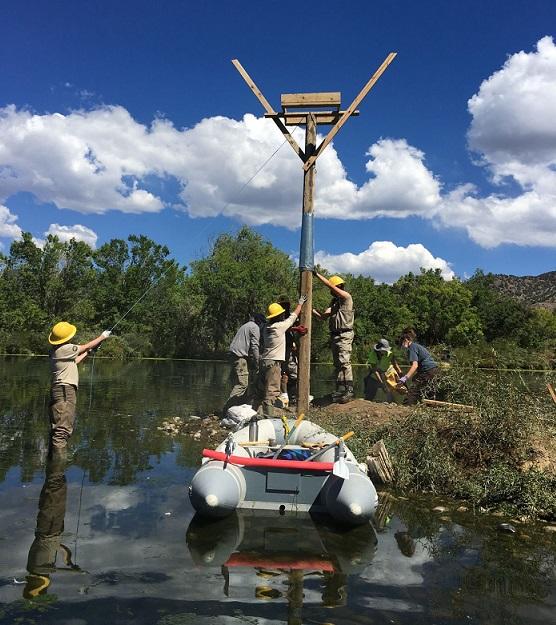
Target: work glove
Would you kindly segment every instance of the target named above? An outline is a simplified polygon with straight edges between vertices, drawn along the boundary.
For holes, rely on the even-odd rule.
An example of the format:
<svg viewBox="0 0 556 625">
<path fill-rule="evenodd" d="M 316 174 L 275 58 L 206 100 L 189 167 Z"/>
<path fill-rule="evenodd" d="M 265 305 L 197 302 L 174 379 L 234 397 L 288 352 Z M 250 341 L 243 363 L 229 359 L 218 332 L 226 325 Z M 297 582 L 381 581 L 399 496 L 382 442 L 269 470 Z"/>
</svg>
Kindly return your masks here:
<svg viewBox="0 0 556 625">
<path fill-rule="evenodd" d="M 399 384 L 406 384 L 408 377 L 405 375 L 399 379 Z"/>
<path fill-rule="evenodd" d="M 291 329 L 291 331 L 299 334 L 300 335 L 306 335 L 308 331 L 308 330 L 305 326 L 301 325 L 296 325 L 298 326 L 293 326 Z"/>
<path fill-rule="evenodd" d="M 313 267 L 312 270 L 312 274 L 316 277 L 318 274 L 316 267 Z"/>
<path fill-rule="evenodd" d="M 110 330 L 106 330 L 102 332 L 101 335 L 104 338 L 108 338 L 111 334 L 112 332 Z"/>
<path fill-rule="evenodd" d="M 298 304 L 299 305 L 303 306 L 302 305 L 307 301 L 307 297 L 306 295 L 302 295 L 299 297 Z"/>
</svg>

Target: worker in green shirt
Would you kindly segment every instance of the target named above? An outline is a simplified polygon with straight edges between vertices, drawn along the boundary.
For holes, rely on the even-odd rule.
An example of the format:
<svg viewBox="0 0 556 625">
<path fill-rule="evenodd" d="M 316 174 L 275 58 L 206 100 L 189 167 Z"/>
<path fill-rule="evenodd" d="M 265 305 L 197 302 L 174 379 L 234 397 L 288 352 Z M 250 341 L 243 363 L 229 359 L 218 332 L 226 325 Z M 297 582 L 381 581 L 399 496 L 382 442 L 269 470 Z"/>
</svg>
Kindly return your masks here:
<svg viewBox="0 0 556 625">
<path fill-rule="evenodd" d="M 368 355 L 367 362 L 370 368 L 368 375 L 364 378 L 365 394 L 365 399 L 373 401 L 379 388 L 383 389 L 389 402 L 393 401 L 393 393 L 396 389 L 399 377 L 402 373 L 393 353 L 388 340 L 381 338 L 374 346 Z"/>
</svg>

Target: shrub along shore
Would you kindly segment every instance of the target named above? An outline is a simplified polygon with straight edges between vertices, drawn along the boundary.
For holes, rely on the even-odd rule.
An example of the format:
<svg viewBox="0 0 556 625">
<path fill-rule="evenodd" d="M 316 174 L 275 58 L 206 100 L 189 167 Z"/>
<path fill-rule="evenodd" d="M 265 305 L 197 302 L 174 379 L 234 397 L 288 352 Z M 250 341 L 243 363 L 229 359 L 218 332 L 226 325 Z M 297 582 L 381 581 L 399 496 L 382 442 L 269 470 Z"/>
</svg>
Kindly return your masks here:
<svg viewBox="0 0 556 625">
<path fill-rule="evenodd" d="M 28 233 L 12 243 L 8 254 L 0 254 L 0 353 L 44 353 L 48 347 L 46 338 L 53 324 L 64 319 L 78 326 L 77 341 L 84 342 L 116 324 L 114 336 L 102 346 L 102 355 L 123 359 L 133 357 L 208 358 L 224 354 L 237 328 L 254 312 L 266 310 L 269 303 L 283 296 L 296 301 L 299 275 L 293 259 L 246 226 L 234 234 L 222 234 L 215 239 L 203 257 L 184 267 L 170 257 L 170 250 L 141 234 L 112 240 L 95 249 L 80 241 L 62 242 L 50 235 L 39 248 Z M 392 285 L 380 283 L 367 276 L 343 275 L 356 307 L 353 361 L 364 363 L 373 344 L 382 336 L 393 343 L 405 326 L 415 327 L 420 342 L 430 347 L 438 358 L 447 358 L 461 365 L 495 368 L 556 369 L 556 314 L 552 310 L 530 307 L 497 291 L 495 277 L 477 270 L 469 280 L 444 280 L 439 270 L 424 270 L 402 276 Z M 313 323 L 312 361 L 327 361 L 330 356 L 327 324 Z M 324 309 L 331 299 L 327 288 L 314 285 L 314 307 Z"/>
<path fill-rule="evenodd" d="M 501 510 L 534 518 L 556 520 L 556 406 L 548 393 L 533 393 L 509 380 L 503 373 L 481 378 L 480 371 L 472 375 L 455 367 L 444 373 L 435 390 L 438 396 L 447 401 L 475 406 L 474 411 L 463 411 L 452 408 L 432 408 L 422 404 L 415 408 L 395 407 L 389 412 L 384 408 L 377 420 L 372 402 L 361 403 L 352 411 L 348 403 L 343 407 L 335 406 L 333 411 L 317 409 L 307 417 L 338 433 L 354 430 L 356 435 L 350 440 L 350 447 L 360 460 L 364 460 L 375 442 L 383 440 L 393 461 L 395 472 L 394 488 L 404 493 L 421 492 L 458 498 L 484 510 Z"/>
</svg>

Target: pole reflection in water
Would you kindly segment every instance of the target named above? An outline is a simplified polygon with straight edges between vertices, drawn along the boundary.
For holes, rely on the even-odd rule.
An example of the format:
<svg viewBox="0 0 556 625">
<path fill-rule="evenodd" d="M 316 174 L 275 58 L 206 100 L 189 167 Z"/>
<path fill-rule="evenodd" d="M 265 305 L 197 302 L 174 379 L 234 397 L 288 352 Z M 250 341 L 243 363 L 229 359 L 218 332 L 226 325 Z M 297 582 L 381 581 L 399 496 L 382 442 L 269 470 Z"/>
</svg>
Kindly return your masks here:
<svg viewBox="0 0 556 625">
<path fill-rule="evenodd" d="M 187 529 L 186 540 L 192 559 L 198 566 L 219 568 L 223 578 L 223 594 L 228 597 L 233 594 L 234 578 L 241 589 L 251 584 L 255 598 L 262 600 L 279 600 L 288 604 L 287 625 L 300 625 L 302 621 L 302 609 L 305 597 L 304 587 L 320 586 L 320 605 L 331 608 L 346 605 L 347 597 L 347 581 L 349 576 L 361 574 L 371 562 L 376 551 L 377 537 L 370 524 L 352 528 L 339 528 L 315 522 L 309 515 L 288 515 L 240 510 L 230 517 L 220 520 L 209 520 L 195 516 Z"/>
<path fill-rule="evenodd" d="M 27 599 L 33 599 L 46 593 L 51 583 L 51 574 L 59 571 L 70 572 L 81 572 L 81 568 L 72 562 L 72 553 L 69 547 L 61 542 L 64 531 L 64 520 L 66 509 L 67 485 L 65 471 L 67 463 L 66 451 L 52 451 L 47 460 L 45 480 L 40 495 L 35 534 L 35 538 L 30 548 L 26 567 L 28 572 L 23 590 L 23 596 Z"/>
</svg>

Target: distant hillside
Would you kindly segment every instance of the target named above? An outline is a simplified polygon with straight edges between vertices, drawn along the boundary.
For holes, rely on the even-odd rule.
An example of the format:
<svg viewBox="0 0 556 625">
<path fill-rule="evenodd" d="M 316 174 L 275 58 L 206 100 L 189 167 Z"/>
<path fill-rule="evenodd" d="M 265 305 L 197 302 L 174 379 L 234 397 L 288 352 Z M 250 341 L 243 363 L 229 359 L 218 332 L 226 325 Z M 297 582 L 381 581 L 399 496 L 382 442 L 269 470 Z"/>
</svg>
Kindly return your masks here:
<svg viewBox="0 0 556 625">
<path fill-rule="evenodd" d="M 552 271 L 536 276 L 518 276 L 499 274 L 494 274 L 494 279 L 493 286 L 502 293 L 517 299 L 530 306 L 545 307 L 556 311 L 556 271 Z"/>
</svg>

